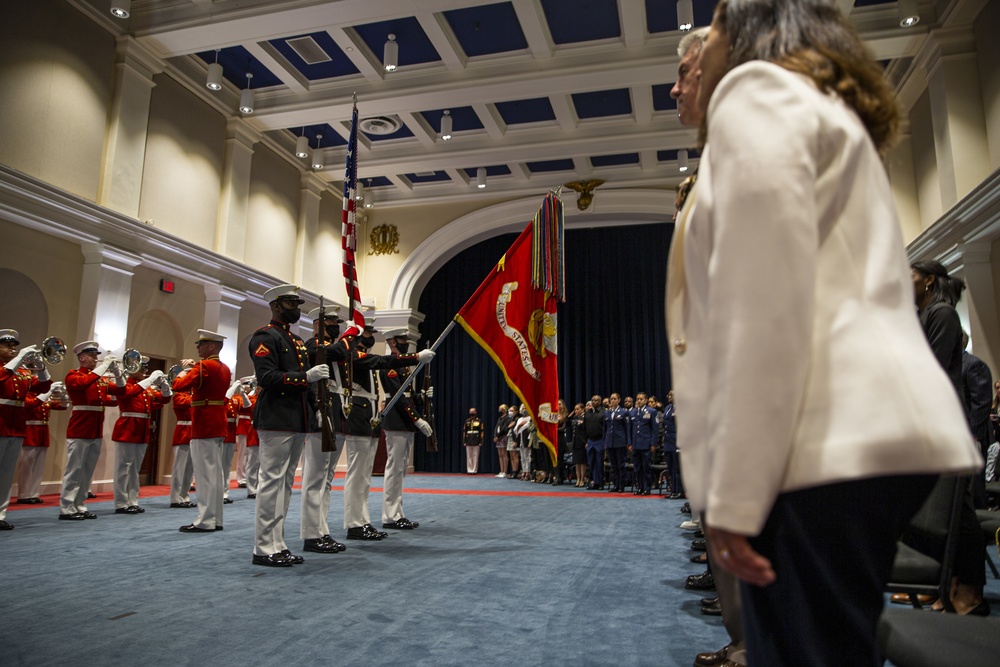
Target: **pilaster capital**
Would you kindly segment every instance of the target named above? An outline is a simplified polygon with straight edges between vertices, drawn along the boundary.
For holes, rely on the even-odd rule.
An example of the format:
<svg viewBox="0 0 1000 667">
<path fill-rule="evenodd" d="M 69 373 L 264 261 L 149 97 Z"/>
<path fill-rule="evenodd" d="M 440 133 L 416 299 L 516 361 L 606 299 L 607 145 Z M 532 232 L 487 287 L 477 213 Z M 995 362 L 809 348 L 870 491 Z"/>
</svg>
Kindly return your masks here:
<svg viewBox="0 0 1000 667">
<path fill-rule="evenodd" d="M 313 171 L 306 171 L 301 174 L 300 183 L 300 190 L 319 197 L 324 192 L 328 190 L 330 184 Z"/>
<path fill-rule="evenodd" d="M 166 68 L 166 62 L 158 55 L 130 35 L 121 35 L 116 40 L 116 64 L 136 75 L 151 86 L 155 85 L 152 80 L 155 75 L 163 72 Z"/>
<path fill-rule="evenodd" d="M 237 117 L 232 117 L 227 120 L 226 129 L 226 139 L 227 143 L 233 141 L 249 149 L 262 140 L 262 134 L 258 131 L 254 129 L 241 118 Z"/>
<path fill-rule="evenodd" d="M 205 284 L 204 288 L 206 300 L 213 302 L 217 301 L 229 306 L 238 306 L 248 299 L 246 291 L 235 290 L 220 284 Z"/>
<path fill-rule="evenodd" d="M 108 268 L 132 275 L 132 270 L 143 261 L 141 256 L 101 243 L 85 243 L 81 245 L 85 265 L 99 264 Z"/>
</svg>

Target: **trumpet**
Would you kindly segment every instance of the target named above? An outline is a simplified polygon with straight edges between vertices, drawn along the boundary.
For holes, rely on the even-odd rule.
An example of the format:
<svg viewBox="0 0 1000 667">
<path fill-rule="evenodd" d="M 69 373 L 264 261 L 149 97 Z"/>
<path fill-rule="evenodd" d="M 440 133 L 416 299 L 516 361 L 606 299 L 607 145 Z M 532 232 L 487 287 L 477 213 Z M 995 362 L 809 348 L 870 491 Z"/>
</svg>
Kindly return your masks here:
<svg viewBox="0 0 1000 667">
<path fill-rule="evenodd" d="M 34 371 L 39 371 L 44 369 L 46 364 L 55 365 L 61 363 L 66 355 L 67 349 L 65 344 L 59 337 L 51 336 L 42 341 L 38 347 L 38 351 L 29 355 L 25 362 L 24 367 L 29 370 Z"/>
<path fill-rule="evenodd" d="M 125 351 L 121 358 L 119 358 L 113 355 L 109 355 L 105 360 L 110 362 L 108 371 L 105 375 L 115 375 L 115 368 L 120 369 L 124 374 L 131 375 L 140 371 L 143 365 L 142 355 L 139 351 L 130 348 Z"/>
<path fill-rule="evenodd" d="M 185 370 L 182 364 L 174 364 L 165 374 L 165 376 L 169 382 L 171 386 L 179 375 Z"/>
</svg>

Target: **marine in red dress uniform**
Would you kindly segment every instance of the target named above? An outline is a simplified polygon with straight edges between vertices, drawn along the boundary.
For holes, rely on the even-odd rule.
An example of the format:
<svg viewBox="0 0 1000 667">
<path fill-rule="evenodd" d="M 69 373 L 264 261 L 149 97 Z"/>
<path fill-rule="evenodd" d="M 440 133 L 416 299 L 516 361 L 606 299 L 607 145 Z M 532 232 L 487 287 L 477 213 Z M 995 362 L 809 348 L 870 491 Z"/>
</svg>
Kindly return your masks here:
<svg viewBox="0 0 1000 667">
<path fill-rule="evenodd" d="M 18 504 L 39 504 L 43 502 L 39 497 L 44 469 L 45 458 L 50 444 L 49 419 L 51 410 L 66 410 L 69 406 L 69 400 L 62 382 L 53 382 L 51 391 L 40 394 L 29 393 L 25 403 L 27 412 L 26 429 L 21 452 L 18 476 Z"/>
<path fill-rule="evenodd" d="M 259 439 L 252 424 L 253 410 L 257 400 L 257 393 L 256 380 L 254 376 L 248 376 L 240 379 L 245 388 L 248 404 L 238 409 L 237 416 L 237 456 L 242 455 L 242 464 L 245 476 L 245 483 L 247 490 L 247 499 L 256 499 L 259 468 L 259 462 L 258 451 Z M 239 478 L 240 464 L 238 461 L 237 468 L 237 474 Z"/>
<path fill-rule="evenodd" d="M 25 435 L 26 417 L 25 401 L 29 391 L 44 392 L 50 388 L 51 384 L 43 363 L 36 376 L 22 366 L 25 362 L 39 357 L 31 345 L 18 352 L 20 334 L 12 329 L 2 329 L 0 333 L 0 363 L 4 364 L 0 369 L 0 530 L 9 530 L 14 527 L 5 520 L 17 462 Z"/>
<path fill-rule="evenodd" d="M 189 368 L 174 381 L 173 390 L 180 391 L 189 388 L 193 390 L 192 406 L 191 456 L 198 482 L 197 499 L 199 514 L 194 523 L 180 527 L 180 532 L 193 533 L 211 532 L 222 529 L 223 487 L 223 446 L 228 424 L 226 414 L 226 393 L 231 383 L 231 370 L 218 359 L 225 337 L 217 333 L 201 329 L 196 343 L 200 360 L 196 363 L 191 360 L 181 362 Z"/>
<path fill-rule="evenodd" d="M 174 458 L 172 466 L 170 508 L 190 508 L 196 505 L 190 501 L 189 493 L 193 476 L 193 467 L 190 455 L 191 429 L 191 404 L 193 393 L 190 389 L 186 391 L 175 391 L 172 398 L 172 405 L 176 418 L 176 422 L 172 438 L 172 447 Z"/>
<path fill-rule="evenodd" d="M 117 405 L 116 397 L 124 392 L 125 382 L 120 365 L 108 356 L 98 364 L 99 347 L 97 341 L 85 341 L 72 348 L 80 363 L 80 368 L 69 372 L 64 383 L 72 404 L 72 410 L 67 430 L 67 459 L 63 476 L 60 503 L 60 520 L 78 520 L 96 518 L 96 514 L 86 511 L 84 505 L 100 453 L 102 443 L 105 406 Z M 110 371 L 114 379 L 108 380 L 103 376 Z"/>
<path fill-rule="evenodd" d="M 148 357 L 142 357 L 143 363 L 139 371 L 131 375 L 126 384 L 123 394 L 118 397 L 120 415 L 113 429 L 112 440 L 114 444 L 116 462 L 114 484 L 115 513 L 132 515 L 145 512 L 138 504 L 139 484 L 139 471 L 150 437 L 152 413 L 170 400 L 172 391 L 162 372 L 158 370 L 148 376 Z"/>
</svg>

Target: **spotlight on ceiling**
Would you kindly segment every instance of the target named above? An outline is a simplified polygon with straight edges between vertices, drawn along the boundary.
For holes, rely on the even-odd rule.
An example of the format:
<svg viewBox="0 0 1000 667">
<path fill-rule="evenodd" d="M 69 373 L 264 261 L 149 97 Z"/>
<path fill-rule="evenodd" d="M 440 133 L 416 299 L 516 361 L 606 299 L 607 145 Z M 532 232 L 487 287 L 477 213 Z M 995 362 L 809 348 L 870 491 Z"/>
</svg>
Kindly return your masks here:
<svg viewBox="0 0 1000 667">
<path fill-rule="evenodd" d="M 213 91 L 218 91 L 222 89 L 223 67 L 218 61 L 220 50 L 216 50 L 215 62 L 209 65 L 206 82 L 206 87 Z"/>
<path fill-rule="evenodd" d="M 678 158 L 678 169 L 680 172 L 684 172 L 688 171 L 689 167 L 688 162 L 688 149 L 680 149 L 677 156 Z"/>
<path fill-rule="evenodd" d="M 312 160 L 311 160 L 313 169 L 318 170 L 322 169 L 324 166 L 321 145 L 322 134 L 316 134 L 317 142 L 317 146 L 312 152 Z"/>
<path fill-rule="evenodd" d="M 245 115 L 251 115 L 254 111 L 254 94 L 251 88 L 251 80 L 254 75 L 250 72 L 246 72 L 247 83 L 247 87 L 242 91 L 240 100 L 239 111 Z"/>
<path fill-rule="evenodd" d="M 368 209 L 373 208 L 375 200 L 375 195 L 371 188 L 371 179 L 368 179 L 368 184 L 365 193 L 364 208 Z"/>
<path fill-rule="evenodd" d="M 130 0 L 112 0 L 110 7 L 110 11 L 113 16 L 119 19 L 127 19 L 130 15 Z"/>
<path fill-rule="evenodd" d="M 303 134 L 296 139 L 295 156 L 302 159 L 309 157 L 308 144 L 308 139 L 303 130 Z"/>
<path fill-rule="evenodd" d="M 384 58 L 383 56 L 384 69 L 388 72 L 392 72 L 397 69 L 398 61 L 398 45 L 395 41 L 395 35 L 391 33 L 388 36 L 388 40 L 384 46 Z"/>
<path fill-rule="evenodd" d="M 442 140 L 445 141 L 450 140 L 452 137 L 453 120 L 449 110 L 445 110 L 441 119 L 440 134 Z"/>
<path fill-rule="evenodd" d="M 898 11 L 899 23 L 900 27 L 911 27 L 916 25 L 920 20 L 918 4 L 917 0 L 898 0 L 897 7 Z"/>
<path fill-rule="evenodd" d="M 487 171 L 485 167 L 478 167 L 476 177 L 476 182 L 477 188 L 481 189 L 485 189 L 487 184 Z"/>
<path fill-rule="evenodd" d="M 677 11 L 678 27 L 680 31 L 688 31 L 692 29 L 694 20 L 693 15 L 693 7 L 692 0 L 678 0 L 677 5 Z"/>
</svg>

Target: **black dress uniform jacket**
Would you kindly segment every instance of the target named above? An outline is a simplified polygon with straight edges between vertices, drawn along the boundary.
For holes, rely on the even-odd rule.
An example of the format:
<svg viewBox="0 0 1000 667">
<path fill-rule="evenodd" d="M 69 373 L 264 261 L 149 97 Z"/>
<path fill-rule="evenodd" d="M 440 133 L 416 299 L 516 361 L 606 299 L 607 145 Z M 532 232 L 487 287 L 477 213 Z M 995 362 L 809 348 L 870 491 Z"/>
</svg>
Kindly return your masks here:
<svg viewBox="0 0 1000 667">
<path fill-rule="evenodd" d="M 307 350 L 303 340 L 290 331 L 287 324 L 272 321 L 269 325 L 259 328 L 252 336 L 248 346 L 260 391 L 254 410 L 253 427 L 258 430 L 301 432 L 314 432 L 318 430 L 318 422 L 315 415 L 315 399 L 306 378 L 306 372 L 310 366 Z"/>
<path fill-rule="evenodd" d="M 331 373 L 331 378 L 335 377 L 335 374 L 339 361 L 346 359 L 346 345 L 341 341 L 332 342 L 327 341 L 326 345 L 327 363 Z M 331 390 L 331 411 L 334 430 L 338 432 L 343 432 L 343 396 L 342 389 L 338 392 Z M 309 359 L 310 367 L 316 365 L 317 339 L 314 337 L 305 342 Z M 312 394 L 316 394 L 315 389 Z"/>
<path fill-rule="evenodd" d="M 353 359 L 353 379 L 354 389 L 351 400 L 352 408 L 342 428 L 346 434 L 364 436 L 378 436 L 381 430 L 381 425 L 373 431 L 371 421 L 375 414 L 373 401 L 357 394 L 358 389 L 378 399 L 377 372 L 384 369 L 396 369 L 417 365 L 418 361 L 416 354 L 394 355 L 373 355 L 359 349 L 355 337 L 341 338 L 341 341 Z M 339 362 L 342 378 L 347 379 L 346 354 L 345 359 Z"/>
<path fill-rule="evenodd" d="M 412 397 L 413 386 L 412 383 L 390 411 L 386 413 L 382 426 L 384 430 L 395 431 L 417 431 L 416 422 L 421 416 Z M 381 370 L 379 374 L 382 385 L 387 401 L 392 398 L 403 384 L 413 370 L 409 368 Z"/>
</svg>

